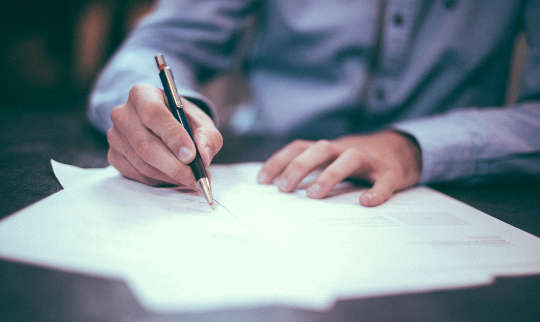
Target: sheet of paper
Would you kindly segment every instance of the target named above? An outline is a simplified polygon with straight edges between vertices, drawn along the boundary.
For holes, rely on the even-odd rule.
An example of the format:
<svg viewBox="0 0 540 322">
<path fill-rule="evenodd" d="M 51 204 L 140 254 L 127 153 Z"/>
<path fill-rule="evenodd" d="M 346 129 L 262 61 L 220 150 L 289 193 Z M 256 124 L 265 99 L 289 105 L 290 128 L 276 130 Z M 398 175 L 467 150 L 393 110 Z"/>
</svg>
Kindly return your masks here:
<svg viewBox="0 0 540 322">
<path fill-rule="evenodd" d="M 64 190 L 0 222 L 0 256 L 59 268 L 125 278 L 143 305 L 154 310 L 195 310 L 221 307 L 278 304 L 324 309 L 336 298 L 365 296 L 477 285 L 490 282 L 494 275 L 540 273 L 540 240 L 466 205 L 425 187 L 414 188 L 398 194 L 382 207 L 362 208 L 357 202 L 362 191 L 346 184 L 340 185 L 331 198 L 316 200 L 307 198 L 303 189 L 291 194 L 279 193 L 275 187 L 257 185 L 255 179 L 260 163 L 212 167 L 213 187 L 218 206 L 212 210 L 200 195 L 181 193 L 172 189 L 152 188 L 123 178 L 112 168 L 89 170 L 53 163 L 54 170 Z"/>
<path fill-rule="evenodd" d="M 262 186 L 252 182 L 259 165 L 249 165 L 227 171 L 230 181 L 222 187 L 216 182 L 217 189 L 222 192 L 219 197 L 228 208 L 274 244 L 280 244 L 291 251 L 297 251 L 305 258 L 312 255 L 314 260 L 328 261 L 328 257 L 320 258 L 319 253 L 334 257 L 332 263 L 350 264 L 358 261 L 363 262 L 367 256 L 370 260 L 369 270 L 413 270 L 442 269 L 451 270 L 475 267 L 493 267 L 493 272 L 498 272 L 496 266 L 539 265 L 540 261 L 539 243 L 540 239 L 485 214 L 467 205 L 426 187 L 419 187 L 399 193 L 388 202 L 376 208 L 366 208 L 358 205 L 358 198 L 362 192 L 341 186 L 342 193 L 324 200 L 313 200 L 306 197 L 304 191 L 288 194 L 279 193 L 274 186 Z M 295 247 L 287 247 L 293 240 Z M 239 182 L 237 187 L 232 186 L 235 182 Z"/>
<path fill-rule="evenodd" d="M 56 177 L 59 182 L 63 188 L 72 187 L 79 184 L 83 183 L 94 176 L 99 176 L 104 177 L 116 175 L 117 171 L 113 167 L 101 168 L 88 168 L 84 169 L 76 166 L 65 164 L 59 162 L 51 159 L 51 166 Z"/>
<path fill-rule="evenodd" d="M 326 295 L 316 291 L 316 287 L 311 281 L 301 284 L 302 277 L 282 274 L 284 255 L 277 257 L 275 249 L 255 237 L 238 218 L 218 202 L 215 208 L 211 209 L 200 195 L 181 193 L 172 189 L 153 188 L 126 179 L 110 168 L 100 171 L 78 171 L 72 167 L 55 164 L 54 170 L 68 176 L 60 180 L 66 189 L 3 220 L 0 225 L 0 256 L 7 258 L 70 270 L 123 278 L 132 286 L 142 303 L 151 309 L 192 309 L 238 305 L 293 304 L 311 307 L 324 307 L 330 303 Z M 171 291 L 177 297 L 170 297 Z"/>
</svg>

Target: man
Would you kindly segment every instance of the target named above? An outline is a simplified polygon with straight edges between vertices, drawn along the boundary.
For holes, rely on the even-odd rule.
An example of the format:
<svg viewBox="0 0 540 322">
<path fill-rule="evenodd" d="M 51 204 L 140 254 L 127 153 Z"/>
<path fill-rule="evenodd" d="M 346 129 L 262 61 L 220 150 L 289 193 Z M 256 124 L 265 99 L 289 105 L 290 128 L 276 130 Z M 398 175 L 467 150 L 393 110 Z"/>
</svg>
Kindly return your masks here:
<svg viewBox="0 0 540 322">
<path fill-rule="evenodd" d="M 194 185 L 194 179 L 187 164 L 194 158 L 194 147 L 187 134 L 167 110 L 152 56 L 162 51 L 173 69 L 180 92 L 186 99 L 186 110 L 205 164 L 209 165 L 222 145 L 222 137 L 214 125 L 215 107 L 197 91 L 198 87 L 218 74 L 229 71 L 242 60 L 251 89 L 251 123 L 244 129 L 246 133 L 281 135 L 291 138 L 315 139 L 294 141 L 267 160 L 258 176 L 259 183 L 268 184 L 275 182 L 282 191 L 293 191 L 302 178 L 314 169 L 323 167 L 322 173 L 307 189 L 308 197 L 324 198 L 335 184 L 350 176 L 373 182 L 373 186 L 359 198 L 364 206 L 380 205 L 395 192 L 419 183 L 487 177 L 508 174 L 540 174 L 540 1 L 508 1 L 410 0 L 406 1 L 224 0 L 164 0 L 134 31 L 100 76 L 91 98 L 89 117 L 96 126 L 106 132 L 110 144 L 108 159 L 124 176 L 149 184 L 167 182 L 182 185 Z M 530 50 L 518 103 L 510 108 L 502 108 L 514 39 L 523 30 Z M 246 55 L 239 57 L 238 43 L 243 31 L 254 20 L 254 36 Z"/>
</svg>

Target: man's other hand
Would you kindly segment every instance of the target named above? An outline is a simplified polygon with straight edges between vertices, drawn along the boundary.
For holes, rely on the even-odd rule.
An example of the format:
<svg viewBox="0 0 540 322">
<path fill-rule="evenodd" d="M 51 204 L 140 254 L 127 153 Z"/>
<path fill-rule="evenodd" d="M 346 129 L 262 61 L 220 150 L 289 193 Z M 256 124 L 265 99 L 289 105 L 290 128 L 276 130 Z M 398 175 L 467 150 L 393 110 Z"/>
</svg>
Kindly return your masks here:
<svg viewBox="0 0 540 322">
<path fill-rule="evenodd" d="M 195 187 L 195 179 L 188 164 L 194 160 L 195 154 L 195 147 L 188 133 L 169 111 L 166 104 L 167 100 L 163 91 L 151 85 L 143 84 L 137 84 L 131 88 L 127 102 L 114 108 L 111 113 L 111 119 L 114 125 L 107 131 L 107 137 L 109 144 L 108 161 L 126 177 L 151 185 L 157 185 L 166 183 L 191 187 Z M 184 109 L 205 166 L 208 167 L 214 157 L 222 147 L 223 139 L 210 117 L 194 104 L 184 99 Z"/>
<path fill-rule="evenodd" d="M 417 143 L 411 138 L 398 132 L 386 131 L 370 135 L 356 135 L 343 137 L 332 141 L 322 140 L 316 142 L 299 140 L 291 143 L 276 153 L 266 161 L 258 176 L 259 183 L 270 184 L 275 181 L 279 189 L 284 192 L 294 191 L 300 182 L 311 172 L 322 167 L 322 172 L 315 181 L 307 187 L 307 196 L 314 198 L 324 198 L 335 185 L 347 178 L 354 178 L 366 180 L 373 183 L 372 187 L 361 195 L 359 202 L 365 206 L 378 206 L 390 198 L 394 192 L 410 187 L 418 182 L 421 168 L 421 154 Z"/>
</svg>

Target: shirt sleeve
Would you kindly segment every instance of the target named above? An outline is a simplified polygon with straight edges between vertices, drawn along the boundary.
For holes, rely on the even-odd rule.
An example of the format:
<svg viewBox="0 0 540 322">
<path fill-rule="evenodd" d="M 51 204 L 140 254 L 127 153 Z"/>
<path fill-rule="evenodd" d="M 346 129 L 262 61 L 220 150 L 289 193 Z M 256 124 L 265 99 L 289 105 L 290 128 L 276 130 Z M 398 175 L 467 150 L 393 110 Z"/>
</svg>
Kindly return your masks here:
<svg viewBox="0 0 540 322">
<path fill-rule="evenodd" d="M 447 181 L 469 178 L 476 179 L 498 175 L 540 175 L 540 1 L 528 1 L 523 11 L 525 34 L 529 48 L 528 63 L 522 79 L 519 101 L 515 106 L 481 109 L 470 108 L 455 111 L 442 115 L 397 123 L 392 127 L 414 137 L 420 146 L 422 154 L 422 167 L 420 183 Z"/>
<path fill-rule="evenodd" d="M 163 53 L 173 72 L 180 94 L 196 104 L 211 116 L 215 118 L 217 114 L 211 102 L 198 91 L 199 86 L 219 73 L 232 69 L 237 61 L 237 44 L 256 6 L 254 0 L 209 0 L 205 1 L 195 0 L 163 0 L 158 2 L 153 12 L 141 21 L 106 66 L 99 76 L 90 95 L 87 114 L 91 123 L 102 132 L 106 132 L 112 125 L 109 112 L 116 106 L 126 102 L 130 88 L 137 83 L 149 83 L 162 88 L 155 64 L 154 57 L 157 53 Z"/>
</svg>

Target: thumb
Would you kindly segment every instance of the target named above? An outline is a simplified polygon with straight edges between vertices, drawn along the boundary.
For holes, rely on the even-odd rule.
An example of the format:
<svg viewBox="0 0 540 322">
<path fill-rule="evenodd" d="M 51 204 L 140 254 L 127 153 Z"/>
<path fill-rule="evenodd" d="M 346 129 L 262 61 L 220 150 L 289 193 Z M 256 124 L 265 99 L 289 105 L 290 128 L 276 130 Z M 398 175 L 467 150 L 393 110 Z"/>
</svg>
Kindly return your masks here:
<svg viewBox="0 0 540 322">
<path fill-rule="evenodd" d="M 363 193 L 360 197 L 360 203 L 364 206 L 370 207 L 377 206 L 383 203 L 389 199 L 398 187 L 397 177 L 393 175 L 388 173 L 383 175 L 376 179 L 372 187 L 368 190 Z"/>
</svg>

